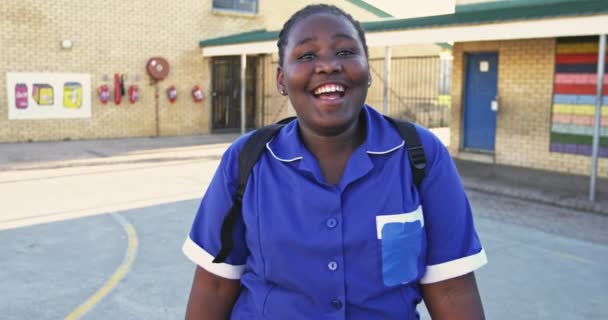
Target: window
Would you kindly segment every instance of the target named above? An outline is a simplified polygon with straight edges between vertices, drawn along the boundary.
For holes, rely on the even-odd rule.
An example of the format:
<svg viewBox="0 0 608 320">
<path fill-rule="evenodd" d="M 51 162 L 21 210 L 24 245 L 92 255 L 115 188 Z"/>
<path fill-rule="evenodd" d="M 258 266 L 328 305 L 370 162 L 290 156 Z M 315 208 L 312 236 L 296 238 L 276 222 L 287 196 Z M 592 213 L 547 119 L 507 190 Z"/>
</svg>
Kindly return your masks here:
<svg viewBox="0 0 608 320">
<path fill-rule="evenodd" d="M 258 0 L 213 0 L 213 9 L 228 10 L 240 11 L 244 12 L 257 13 L 258 9 L 257 6 L 258 4 Z"/>
</svg>

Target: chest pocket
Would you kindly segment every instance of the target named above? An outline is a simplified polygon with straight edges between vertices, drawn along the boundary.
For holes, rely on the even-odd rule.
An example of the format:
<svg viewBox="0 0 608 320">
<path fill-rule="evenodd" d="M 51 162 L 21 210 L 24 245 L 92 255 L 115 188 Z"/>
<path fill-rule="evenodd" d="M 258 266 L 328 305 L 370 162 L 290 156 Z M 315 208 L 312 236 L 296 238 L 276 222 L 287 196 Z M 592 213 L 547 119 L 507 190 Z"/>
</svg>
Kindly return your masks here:
<svg viewBox="0 0 608 320">
<path fill-rule="evenodd" d="M 424 223 L 422 207 L 418 207 L 414 212 L 389 215 L 384 215 L 376 216 L 377 236 L 381 244 L 383 281 L 386 286 L 393 286 L 410 282 L 416 279 L 421 275 L 421 271 L 424 267 L 423 263 L 423 252 L 425 245 Z"/>
</svg>

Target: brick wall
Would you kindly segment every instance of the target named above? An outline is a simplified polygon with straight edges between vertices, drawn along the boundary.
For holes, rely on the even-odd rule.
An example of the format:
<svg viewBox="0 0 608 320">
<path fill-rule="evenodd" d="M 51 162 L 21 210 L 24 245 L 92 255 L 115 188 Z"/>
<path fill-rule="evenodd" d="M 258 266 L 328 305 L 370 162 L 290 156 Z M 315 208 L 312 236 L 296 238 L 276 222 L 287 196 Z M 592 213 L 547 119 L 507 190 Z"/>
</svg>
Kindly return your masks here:
<svg viewBox="0 0 608 320">
<path fill-rule="evenodd" d="M 500 109 L 497 116 L 496 143 L 494 161 L 500 164 L 528 167 L 580 174 L 590 174 L 591 157 L 549 152 L 552 98 L 555 57 L 555 39 L 532 39 L 530 40 L 496 41 L 461 43 L 456 43 L 453 49 L 454 63 L 453 68 L 450 152 L 457 157 L 462 145 L 463 98 L 466 61 L 464 53 L 473 52 L 495 51 L 499 54 L 498 81 L 498 93 L 500 101 Z M 608 177 L 608 159 L 601 158 L 598 167 L 598 176 Z"/>
<path fill-rule="evenodd" d="M 160 91 L 158 128 L 160 135 L 180 135 L 206 133 L 210 130 L 210 98 L 199 104 L 194 104 L 190 94 L 192 86 L 199 85 L 207 98 L 211 88 L 209 60 L 203 59 L 198 43 L 202 39 L 237 33 L 272 26 L 278 28 L 292 12 L 313 1 L 260 1 L 260 13 L 255 15 L 212 11 L 212 0 L 187 0 L 176 2 L 153 0 L 124 1 L 118 0 L 99 1 L 36 0 L 3 0 L 0 4 L 0 105 L 0 142 L 9 142 L 149 136 L 156 136 L 155 89 L 145 71 L 146 61 L 153 56 L 162 56 L 169 61 L 171 68 L 169 76 L 157 85 Z M 91 75 L 92 95 L 92 117 L 87 119 L 35 120 L 8 120 L 6 89 L 6 72 L 27 72 L 86 73 Z M 94 90 L 104 83 L 112 87 L 114 73 L 126 74 L 126 85 L 137 84 L 141 90 L 141 100 L 132 106 L 124 101 L 118 107 L 111 102 L 106 105 L 100 103 Z M 374 15 L 346 2 L 336 1 L 324 1 L 339 4 L 359 19 L 372 19 Z M 177 86 L 178 98 L 174 105 L 167 102 L 165 91 L 170 84 Z M 73 49 L 61 49 L 60 42 L 65 39 L 73 40 Z"/>
</svg>

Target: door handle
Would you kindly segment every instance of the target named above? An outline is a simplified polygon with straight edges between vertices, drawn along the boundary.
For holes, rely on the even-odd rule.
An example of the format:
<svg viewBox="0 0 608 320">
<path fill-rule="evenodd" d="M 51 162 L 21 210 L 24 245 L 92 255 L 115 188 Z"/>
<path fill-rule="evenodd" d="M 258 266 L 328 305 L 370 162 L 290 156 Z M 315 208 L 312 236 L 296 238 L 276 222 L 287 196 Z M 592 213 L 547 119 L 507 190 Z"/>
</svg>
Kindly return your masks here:
<svg viewBox="0 0 608 320">
<path fill-rule="evenodd" d="M 496 96 L 491 102 L 491 110 L 495 112 L 497 112 L 499 109 L 499 105 L 498 96 Z"/>
</svg>

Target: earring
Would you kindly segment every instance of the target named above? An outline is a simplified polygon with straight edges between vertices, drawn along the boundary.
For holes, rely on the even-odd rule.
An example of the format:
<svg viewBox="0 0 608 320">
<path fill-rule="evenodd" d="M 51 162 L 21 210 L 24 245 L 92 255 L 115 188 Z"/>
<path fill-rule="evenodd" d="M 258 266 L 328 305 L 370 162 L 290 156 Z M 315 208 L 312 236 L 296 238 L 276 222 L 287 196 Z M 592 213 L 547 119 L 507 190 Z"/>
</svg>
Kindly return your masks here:
<svg viewBox="0 0 608 320">
<path fill-rule="evenodd" d="M 373 81 L 369 80 L 367 85 L 369 86 L 367 87 L 371 87 L 372 82 Z"/>
<path fill-rule="evenodd" d="M 281 88 L 280 94 L 284 96 L 288 94 L 282 89 Z"/>
</svg>

